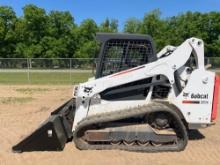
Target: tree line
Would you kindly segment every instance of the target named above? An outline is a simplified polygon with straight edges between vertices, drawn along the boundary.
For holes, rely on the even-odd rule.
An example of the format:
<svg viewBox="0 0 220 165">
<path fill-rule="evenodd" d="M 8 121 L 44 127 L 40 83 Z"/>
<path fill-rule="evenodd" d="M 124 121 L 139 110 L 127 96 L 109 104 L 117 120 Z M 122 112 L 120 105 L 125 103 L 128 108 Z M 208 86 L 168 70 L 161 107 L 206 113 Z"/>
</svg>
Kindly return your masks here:
<svg viewBox="0 0 220 165">
<path fill-rule="evenodd" d="M 0 6 L 0 58 L 92 58 L 97 53 L 98 47 L 95 37 L 96 32 L 118 32 L 118 20 L 106 18 L 99 26 L 93 19 L 88 19 L 84 20 L 78 25 L 74 22 L 74 18 L 69 11 L 50 11 L 48 14 L 45 10 L 34 5 L 26 5 L 23 9 L 23 16 L 17 17 L 16 14 L 10 6 Z M 129 33 L 133 33 L 148 34 L 152 36 L 156 45 L 158 51 L 166 45 L 179 45 L 186 39 L 192 37 L 197 37 L 203 39 L 205 42 L 205 50 L 206 56 L 220 56 L 220 12 L 211 12 L 207 13 L 193 12 L 188 12 L 167 18 L 162 18 L 160 10 L 157 9 L 145 14 L 142 19 L 132 18 L 127 19 L 124 25 L 122 32 Z"/>
</svg>

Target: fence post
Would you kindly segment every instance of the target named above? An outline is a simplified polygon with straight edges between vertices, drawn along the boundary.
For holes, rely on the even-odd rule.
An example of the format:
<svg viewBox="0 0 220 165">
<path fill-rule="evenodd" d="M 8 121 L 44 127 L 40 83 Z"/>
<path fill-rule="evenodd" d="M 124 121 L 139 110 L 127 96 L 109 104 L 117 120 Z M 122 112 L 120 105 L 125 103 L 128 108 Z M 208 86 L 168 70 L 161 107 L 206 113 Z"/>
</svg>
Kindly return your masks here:
<svg viewBox="0 0 220 165">
<path fill-rule="evenodd" d="M 72 59 L 71 58 L 69 59 L 70 61 L 69 65 L 70 63 L 70 82 L 72 86 L 72 79 L 71 75 L 72 65 Z"/>
<path fill-rule="evenodd" d="M 30 67 L 30 62 L 28 58 L 27 59 L 27 66 L 28 72 L 27 70 L 28 83 L 30 83 L 30 69 L 29 71 Z"/>
</svg>

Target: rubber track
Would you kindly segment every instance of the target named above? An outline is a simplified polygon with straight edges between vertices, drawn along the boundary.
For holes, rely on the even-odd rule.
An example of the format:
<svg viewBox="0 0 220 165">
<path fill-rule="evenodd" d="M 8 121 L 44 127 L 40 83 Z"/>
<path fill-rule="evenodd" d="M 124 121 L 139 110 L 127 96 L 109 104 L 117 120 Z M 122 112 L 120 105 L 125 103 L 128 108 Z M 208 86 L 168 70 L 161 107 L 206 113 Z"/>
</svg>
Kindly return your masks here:
<svg viewBox="0 0 220 165">
<path fill-rule="evenodd" d="M 115 149 L 132 151 L 149 152 L 154 152 L 175 151 L 180 151 L 184 150 L 186 146 L 188 141 L 188 137 L 185 125 L 183 123 L 177 113 L 163 104 L 162 103 L 152 102 L 152 103 L 134 108 L 126 110 L 113 112 L 109 112 L 91 116 L 88 117 L 79 122 L 75 130 L 73 139 L 76 147 L 79 149 L 84 150 L 108 150 Z M 145 146 L 135 146 L 118 145 L 89 144 L 85 141 L 82 138 L 82 137 L 89 126 L 95 124 L 99 124 L 107 122 L 112 122 L 114 121 L 132 117 L 143 115 L 145 115 L 152 112 L 159 112 L 157 111 L 169 112 L 176 120 L 174 124 L 178 125 L 177 136 L 181 138 L 176 145 L 163 145 L 158 147 L 150 146 L 145 147 Z"/>
</svg>

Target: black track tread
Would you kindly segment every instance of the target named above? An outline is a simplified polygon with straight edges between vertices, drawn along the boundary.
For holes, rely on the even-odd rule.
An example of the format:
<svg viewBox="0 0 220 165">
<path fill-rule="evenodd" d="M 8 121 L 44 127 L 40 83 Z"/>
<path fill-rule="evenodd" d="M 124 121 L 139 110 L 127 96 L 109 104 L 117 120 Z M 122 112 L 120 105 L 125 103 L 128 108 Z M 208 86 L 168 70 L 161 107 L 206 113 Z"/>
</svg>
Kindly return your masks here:
<svg viewBox="0 0 220 165">
<path fill-rule="evenodd" d="M 77 148 L 83 150 L 90 150 L 88 149 L 97 150 L 107 150 L 116 149 L 132 151 L 149 152 L 154 152 L 175 151 L 180 151 L 184 150 L 186 146 L 188 141 L 188 137 L 186 128 L 177 113 L 165 105 L 161 103 L 155 102 L 153 102 L 143 106 L 139 106 L 131 109 L 112 112 L 108 112 L 87 117 L 80 122 L 78 124 L 75 130 L 73 140 Z M 161 147 L 147 146 L 148 147 L 142 146 L 135 146 L 115 145 L 89 144 L 81 138 L 82 136 L 86 130 L 86 128 L 93 124 L 95 124 L 114 121 L 131 117 L 139 116 L 140 115 L 144 115 L 148 113 L 161 111 L 162 110 L 168 112 L 173 115 L 173 116 L 176 120 L 175 124 L 179 124 L 178 131 L 181 136 L 181 141 L 177 144 L 179 145 L 162 145 Z"/>
</svg>

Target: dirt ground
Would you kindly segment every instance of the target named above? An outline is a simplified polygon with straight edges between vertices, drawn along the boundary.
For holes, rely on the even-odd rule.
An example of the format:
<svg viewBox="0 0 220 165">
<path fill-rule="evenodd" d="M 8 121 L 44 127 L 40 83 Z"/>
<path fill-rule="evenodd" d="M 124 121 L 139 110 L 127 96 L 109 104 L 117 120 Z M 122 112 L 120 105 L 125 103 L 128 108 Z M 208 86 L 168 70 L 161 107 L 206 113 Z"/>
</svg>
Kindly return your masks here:
<svg viewBox="0 0 220 165">
<path fill-rule="evenodd" d="M 74 143 L 68 143 L 63 152 L 33 152 L 17 154 L 11 152 L 11 147 L 34 129 L 49 116 L 50 112 L 70 98 L 72 94 L 72 86 L 26 86 L 22 85 L 12 86 L 1 85 L 0 88 L 0 165 L 42 165 L 46 164 L 57 165 L 70 165 L 78 164 L 76 165 L 97 164 L 115 164 L 126 165 L 143 164 L 147 165 L 156 164 L 164 165 L 169 164 L 197 164 L 201 165 L 210 164 L 208 165 L 220 164 L 220 120 L 213 126 L 206 129 L 201 129 L 200 132 L 193 132 L 190 136 L 191 140 L 190 140 L 186 149 L 182 152 L 150 153 L 142 153 L 122 151 L 112 150 L 114 151 L 81 151 L 75 148 Z"/>
</svg>

